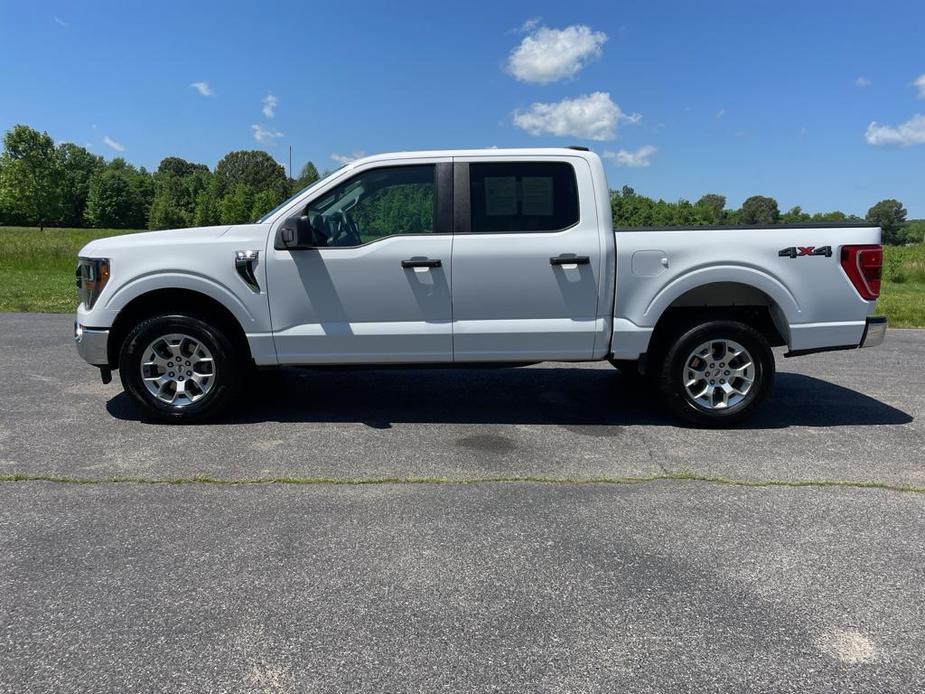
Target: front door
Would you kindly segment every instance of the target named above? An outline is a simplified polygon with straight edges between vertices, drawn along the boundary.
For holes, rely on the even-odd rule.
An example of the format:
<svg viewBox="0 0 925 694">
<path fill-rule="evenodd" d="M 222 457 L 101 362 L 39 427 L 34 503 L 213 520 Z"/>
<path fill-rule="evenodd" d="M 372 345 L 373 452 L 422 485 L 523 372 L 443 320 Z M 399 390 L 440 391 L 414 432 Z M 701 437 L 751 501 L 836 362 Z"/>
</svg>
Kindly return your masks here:
<svg viewBox="0 0 925 694">
<path fill-rule="evenodd" d="M 321 242 L 317 248 L 291 251 L 274 249 L 271 234 L 267 271 L 270 308 L 277 354 L 280 364 L 443 362 L 452 361 L 452 339 L 450 286 L 452 230 L 439 228 L 448 215 L 438 214 L 437 167 L 450 167 L 450 163 L 376 166 L 361 171 L 339 185 L 320 194 L 304 209 Z"/>
<path fill-rule="evenodd" d="M 504 361 L 591 360 L 596 339 L 602 339 L 609 325 L 597 316 L 601 275 L 601 242 L 594 195 L 579 196 L 579 191 L 592 191 L 591 171 L 585 159 L 564 157 L 548 161 L 526 157 L 521 161 L 492 162 L 490 158 L 457 159 L 456 196 L 458 229 L 454 242 L 452 268 L 453 278 L 454 357 L 456 361 Z"/>
</svg>

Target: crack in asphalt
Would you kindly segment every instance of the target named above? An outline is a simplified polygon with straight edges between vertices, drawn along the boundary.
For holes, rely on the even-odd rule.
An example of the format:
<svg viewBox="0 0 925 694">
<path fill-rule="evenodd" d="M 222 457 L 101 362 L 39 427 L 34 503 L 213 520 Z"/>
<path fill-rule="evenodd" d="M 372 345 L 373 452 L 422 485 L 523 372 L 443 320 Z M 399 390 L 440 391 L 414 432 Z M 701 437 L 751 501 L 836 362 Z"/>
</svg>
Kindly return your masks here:
<svg viewBox="0 0 925 694">
<path fill-rule="evenodd" d="M 890 483 L 881 481 L 813 479 L 808 480 L 740 479 L 684 472 L 667 472 L 663 474 L 644 476 L 553 477 L 549 476 L 489 476 L 469 478 L 423 477 L 340 478 L 316 477 L 294 477 L 224 478 L 201 475 L 189 477 L 159 478 L 116 476 L 105 478 L 82 478 L 50 475 L 17 473 L 0 475 L 0 483 L 43 482 L 78 485 L 130 484 L 151 485 L 205 485 L 228 486 L 268 485 L 325 485 L 348 486 L 381 485 L 461 485 L 511 483 L 535 483 L 559 485 L 625 485 L 664 481 L 685 482 L 700 482 L 731 486 L 759 488 L 764 487 L 809 488 L 837 487 L 863 489 L 874 489 L 906 493 L 925 494 L 925 487 Z"/>
</svg>

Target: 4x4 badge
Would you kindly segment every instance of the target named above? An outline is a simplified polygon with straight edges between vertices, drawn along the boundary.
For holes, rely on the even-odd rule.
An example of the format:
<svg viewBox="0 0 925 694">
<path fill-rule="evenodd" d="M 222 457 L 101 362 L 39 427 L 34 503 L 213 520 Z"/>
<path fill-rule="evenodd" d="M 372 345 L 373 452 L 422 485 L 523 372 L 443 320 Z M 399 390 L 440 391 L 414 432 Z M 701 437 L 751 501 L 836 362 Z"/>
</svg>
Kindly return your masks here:
<svg viewBox="0 0 925 694">
<path fill-rule="evenodd" d="M 802 247 L 795 246 L 782 249 L 778 252 L 779 257 L 785 257 L 796 258 L 802 256 L 817 256 L 832 257 L 832 250 L 831 246 L 813 247 L 814 246 Z"/>
</svg>

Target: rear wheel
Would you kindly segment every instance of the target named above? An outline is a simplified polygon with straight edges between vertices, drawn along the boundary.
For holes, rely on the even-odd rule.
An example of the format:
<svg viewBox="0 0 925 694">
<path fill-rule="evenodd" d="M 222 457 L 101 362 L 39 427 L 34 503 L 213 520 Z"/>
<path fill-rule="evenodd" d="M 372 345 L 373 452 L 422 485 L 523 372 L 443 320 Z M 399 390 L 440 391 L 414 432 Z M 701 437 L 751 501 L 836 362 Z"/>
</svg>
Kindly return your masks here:
<svg viewBox="0 0 925 694">
<path fill-rule="evenodd" d="M 119 369 L 123 387 L 148 414 L 165 421 L 180 422 L 194 422 L 217 417 L 234 399 L 240 387 L 242 366 L 232 343 L 220 331 L 201 319 L 182 315 L 170 315 L 147 319 L 130 331 L 123 343 L 119 361 Z"/>
<path fill-rule="evenodd" d="M 667 351 L 658 371 L 658 386 L 661 395 L 674 415 L 697 425 L 715 427 L 731 426 L 748 418 L 768 395 L 773 384 L 775 369 L 773 354 L 767 340 L 751 326 L 740 322 L 717 320 L 692 327 L 678 337 Z"/>
</svg>

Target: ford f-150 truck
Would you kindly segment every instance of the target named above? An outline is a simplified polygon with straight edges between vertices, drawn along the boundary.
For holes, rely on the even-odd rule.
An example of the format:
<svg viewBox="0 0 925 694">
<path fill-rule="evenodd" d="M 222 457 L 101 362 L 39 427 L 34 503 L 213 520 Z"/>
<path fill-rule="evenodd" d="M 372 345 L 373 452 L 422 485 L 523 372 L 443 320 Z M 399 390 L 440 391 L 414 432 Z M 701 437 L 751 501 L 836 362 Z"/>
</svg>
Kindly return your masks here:
<svg viewBox="0 0 925 694">
<path fill-rule="evenodd" d="M 245 376 L 252 368 L 285 365 L 521 365 L 551 360 L 574 362 L 605 360 L 653 388 L 676 416 L 699 425 L 727 426 L 747 418 L 770 392 L 775 371 L 773 346 L 787 346 L 787 356 L 878 345 L 886 332 L 886 320 L 872 315 L 879 292 L 882 257 L 879 228 L 865 225 L 614 229 L 605 171 L 597 154 L 577 148 L 465 150 L 385 154 L 357 160 L 303 190 L 253 224 L 139 233 L 92 241 L 79 252 L 77 271 L 79 302 L 74 338 L 81 357 L 100 368 L 105 383 L 118 368 L 124 388 L 150 415 L 175 422 L 217 417 L 242 391 Z"/>
</svg>

